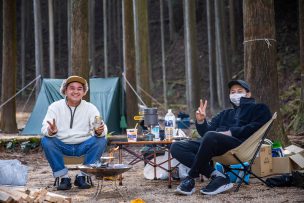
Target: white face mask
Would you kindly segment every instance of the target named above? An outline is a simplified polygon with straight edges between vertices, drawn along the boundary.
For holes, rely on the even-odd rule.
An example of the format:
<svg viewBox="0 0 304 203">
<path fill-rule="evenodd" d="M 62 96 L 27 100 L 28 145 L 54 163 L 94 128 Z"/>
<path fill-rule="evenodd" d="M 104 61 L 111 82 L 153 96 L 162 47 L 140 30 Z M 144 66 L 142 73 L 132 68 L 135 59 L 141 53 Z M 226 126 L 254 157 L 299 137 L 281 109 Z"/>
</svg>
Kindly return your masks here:
<svg viewBox="0 0 304 203">
<path fill-rule="evenodd" d="M 246 95 L 246 93 L 235 93 L 228 95 L 230 96 L 230 100 L 234 105 L 239 106 L 240 105 L 240 101 L 241 97 L 245 97 Z"/>
</svg>

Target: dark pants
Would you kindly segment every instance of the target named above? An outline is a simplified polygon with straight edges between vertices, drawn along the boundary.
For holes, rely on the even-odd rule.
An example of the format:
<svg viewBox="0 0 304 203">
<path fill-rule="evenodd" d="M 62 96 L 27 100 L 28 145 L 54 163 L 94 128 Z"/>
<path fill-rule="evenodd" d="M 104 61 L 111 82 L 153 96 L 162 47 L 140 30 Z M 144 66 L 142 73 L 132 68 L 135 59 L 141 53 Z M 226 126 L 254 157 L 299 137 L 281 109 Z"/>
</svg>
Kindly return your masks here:
<svg viewBox="0 0 304 203">
<path fill-rule="evenodd" d="M 242 141 L 234 137 L 225 135 L 214 131 L 209 131 L 204 134 L 200 140 L 194 141 L 182 141 L 176 142 L 171 145 L 171 155 L 181 163 L 190 168 L 189 176 L 195 178 L 200 174 L 204 175 L 209 178 L 214 169 L 210 164 L 212 157 L 221 155 L 234 148 L 240 145 Z"/>
</svg>

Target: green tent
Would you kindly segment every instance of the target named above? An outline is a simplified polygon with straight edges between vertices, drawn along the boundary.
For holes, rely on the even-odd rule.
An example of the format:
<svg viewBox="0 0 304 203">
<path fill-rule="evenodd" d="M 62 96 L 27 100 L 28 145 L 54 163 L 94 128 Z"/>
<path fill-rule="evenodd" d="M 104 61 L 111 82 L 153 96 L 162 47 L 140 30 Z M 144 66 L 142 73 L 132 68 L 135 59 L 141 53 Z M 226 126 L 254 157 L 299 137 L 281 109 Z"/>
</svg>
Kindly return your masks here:
<svg viewBox="0 0 304 203">
<path fill-rule="evenodd" d="M 100 112 L 104 120 L 107 125 L 110 132 L 117 134 L 121 132 L 120 123 L 120 118 L 124 116 L 123 113 L 121 88 L 121 84 L 119 78 L 94 78 L 90 79 L 90 89 L 89 87 L 90 95 L 90 102 L 96 106 Z M 42 122 L 44 118 L 47 111 L 49 105 L 55 101 L 59 100 L 63 98 L 59 91 L 63 79 L 43 79 L 42 86 L 35 105 L 30 117 L 26 125 L 21 134 L 24 135 L 34 135 L 41 134 Z"/>
</svg>

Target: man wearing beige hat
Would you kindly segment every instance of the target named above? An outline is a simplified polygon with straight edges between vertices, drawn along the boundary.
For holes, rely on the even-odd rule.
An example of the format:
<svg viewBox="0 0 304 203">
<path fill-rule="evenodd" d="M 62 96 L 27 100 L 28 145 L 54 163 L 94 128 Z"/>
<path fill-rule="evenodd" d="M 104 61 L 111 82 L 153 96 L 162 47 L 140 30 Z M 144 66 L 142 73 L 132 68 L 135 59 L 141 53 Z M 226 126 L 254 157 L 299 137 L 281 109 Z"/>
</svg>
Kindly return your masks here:
<svg viewBox="0 0 304 203">
<path fill-rule="evenodd" d="M 77 76 L 71 76 L 64 80 L 60 89 L 61 94 L 65 96 L 65 98 L 51 104 L 43 121 L 41 130 L 44 136 L 41 142 L 46 157 L 52 169 L 54 177 L 58 180 L 57 189 L 60 190 L 68 190 L 72 188 L 71 179 L 68 175 L 68 170 L 64 165 L 63 156 L 80 156 L 84 155 L 84 164 L 91 164 L 100 158 L 106 147 L 106 142 L 107 126 L 102 122 L 94 127 L 94 120 L 96 116 L 100 116 L 98 109 L 91 103 L 85 101 L 83 98 L 86 94 L 88 90 L 88 83 L 84 78 Z M 86 181 L 86 174 L 80 173 L 76 175 L 74 184 L 81 189 L 86 189 L 91 187 Z"/>
</svg>

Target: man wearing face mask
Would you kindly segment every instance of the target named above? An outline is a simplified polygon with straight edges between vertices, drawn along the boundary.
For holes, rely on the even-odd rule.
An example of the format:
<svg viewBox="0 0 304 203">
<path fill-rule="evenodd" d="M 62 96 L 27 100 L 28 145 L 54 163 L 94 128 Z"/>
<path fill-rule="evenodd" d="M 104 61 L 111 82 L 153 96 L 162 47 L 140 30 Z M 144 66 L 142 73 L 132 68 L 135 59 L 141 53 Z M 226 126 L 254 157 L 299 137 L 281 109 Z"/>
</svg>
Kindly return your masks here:
<svg viewBox="0 0 304 203">
<path fill-rule="evenodd" d="M 265 104 L 255 103 L 255 100 L 251 96 L 250 87 L 248 83 L 242 80 L 233 80 L 228 83 L 230 93 L 229 97 L 234 108 L 224 110 L 218 114 L 209 121 L 206 120 L 206 113 L 207 101 L 204 102 L 200 99 L 200 106 L 196 113 L 196 129 L 202 138 L 197 141 L 182 141 L 173 143 L 171 147 L 172 156 L 184 165 L 190 168 L 188 175 L 180 184 L 177 188 L 175 192 L 179 194 L 190 195 L 195 192 L 195 178 L 201 174 L 211 179 L 210 183 L 205 187 L 201 188 L 200 193 L 207 195 L 214 195 L 226 191 L 233 187 L 233 185 L 230 181 L 228 176 L 214 169 L 210 163 L 212 157 L 221 155 L 238 146 L 248 138 L 271 118 L 271 113 L 269 109 Z"/>
</svg>

